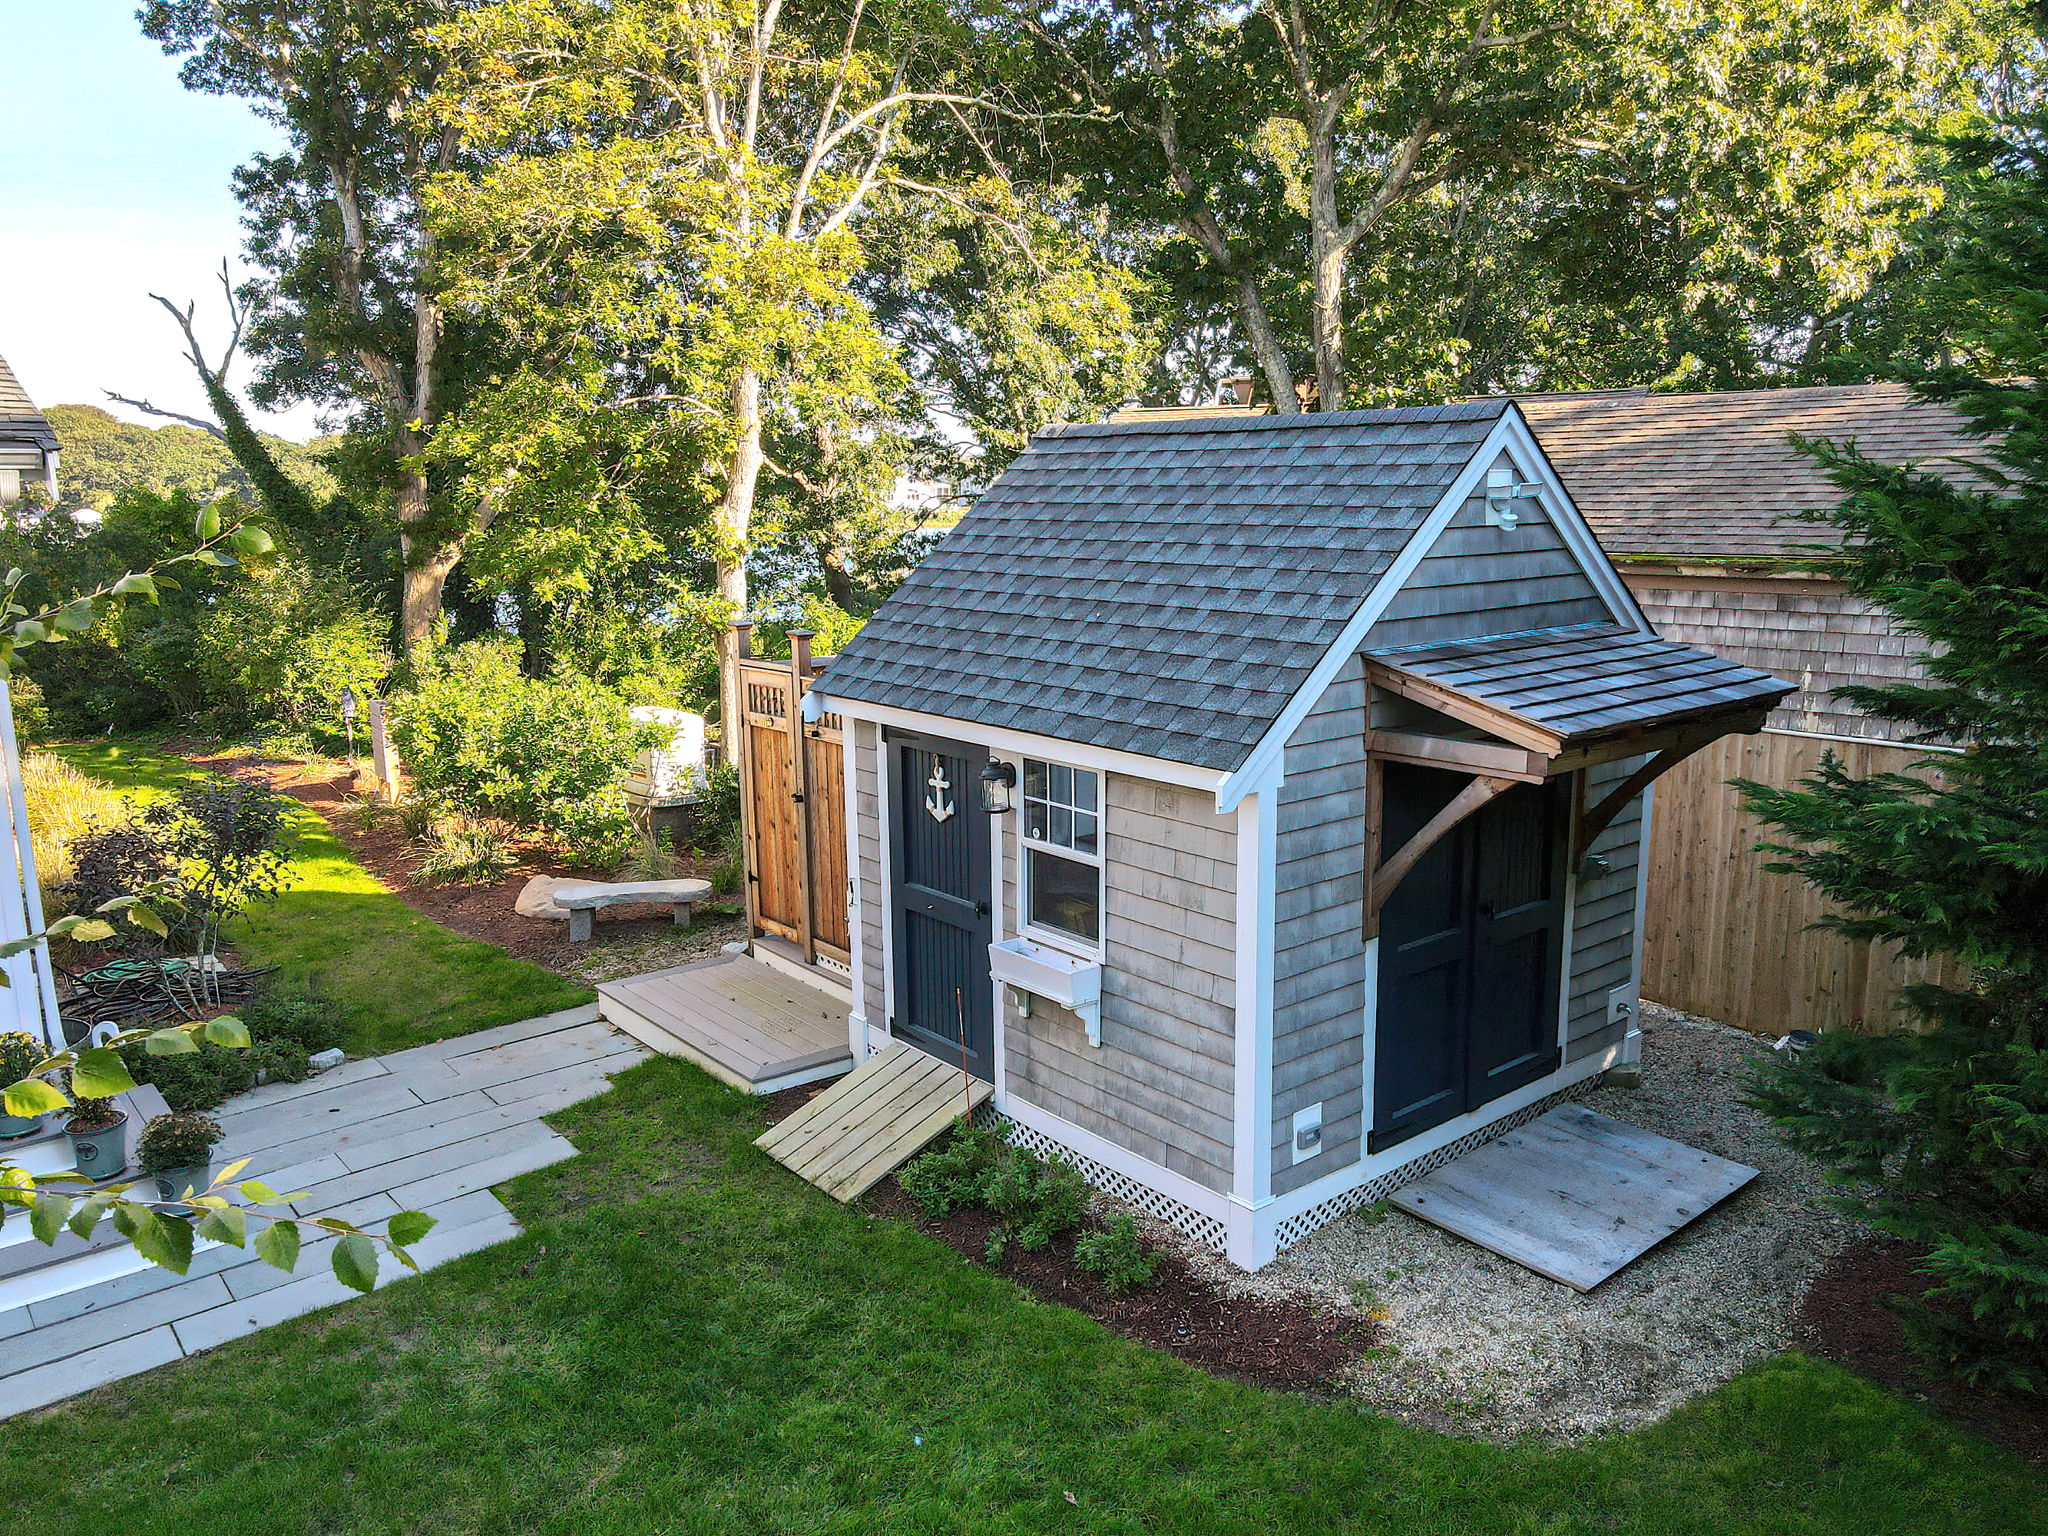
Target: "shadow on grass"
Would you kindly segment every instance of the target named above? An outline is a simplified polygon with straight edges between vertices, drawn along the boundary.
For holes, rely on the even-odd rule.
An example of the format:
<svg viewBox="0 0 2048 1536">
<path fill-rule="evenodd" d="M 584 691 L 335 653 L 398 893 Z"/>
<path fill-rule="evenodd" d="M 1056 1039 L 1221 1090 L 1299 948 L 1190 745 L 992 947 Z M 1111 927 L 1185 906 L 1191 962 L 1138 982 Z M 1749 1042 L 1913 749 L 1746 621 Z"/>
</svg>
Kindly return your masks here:
<svg viewBox="0 0 2048 1536">
<path fill-rule="evenodd" d="M 229 940 L 250 965 L 278 965 L 285 974 L 343 1004 L 353 1020 L 348 1050 L 360 1054 L 381 1053 L 560 1010 L 593 1000 L 591 990 L 486 943 L 460 936 L 412 909 L 365 871 L 316 813 L 293 801 L 288 813 L 294 839 L 293 886 L 272 905 L 257 908 L 230 930 Z M 139 797 L 165 794 L 204 773 L 183 760 L 121 741 L 48 747 L 81 770 Z"/>
</svg>

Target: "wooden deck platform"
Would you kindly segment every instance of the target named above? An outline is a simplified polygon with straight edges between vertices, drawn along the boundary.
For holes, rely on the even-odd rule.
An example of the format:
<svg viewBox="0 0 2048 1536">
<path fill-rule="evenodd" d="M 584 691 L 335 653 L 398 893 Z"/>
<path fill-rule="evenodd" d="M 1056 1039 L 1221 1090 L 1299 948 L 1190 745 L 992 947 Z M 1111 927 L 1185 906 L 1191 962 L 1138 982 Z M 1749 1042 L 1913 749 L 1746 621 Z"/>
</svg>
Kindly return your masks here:
<svg viewBox="0 0 2048 1536">
<path fill-rule="evenodd" d="M 756 1144 L 797 1174 L 843 1202 L 856 1199 L 990 1096 L 993 1087 L 980 1079 L 965 1079 L 960 1069 L 910 1045 L 897 1043 L 868 1060 L 860 1069 L 817 1096 L 758 1138 Z"/>
<path fill-rule="evenodd" d="M 725 1081 L 752 1093 L 764 1094 L 838 1075 L 852 1068 L 847 1007 L 829 995 L 746 955 L 729 955 L 597 986 L 603 1018 L 654 1051 L 692 1060 Z"/>
<path fill-rule="evenodd" d="M 1390 1204 L 1579 1291 L 1590 1290 L 1756 1177 L 1756 1170 L 1568 1103 L 1458 1159 L 1390 1196 Z"/>
</svg>

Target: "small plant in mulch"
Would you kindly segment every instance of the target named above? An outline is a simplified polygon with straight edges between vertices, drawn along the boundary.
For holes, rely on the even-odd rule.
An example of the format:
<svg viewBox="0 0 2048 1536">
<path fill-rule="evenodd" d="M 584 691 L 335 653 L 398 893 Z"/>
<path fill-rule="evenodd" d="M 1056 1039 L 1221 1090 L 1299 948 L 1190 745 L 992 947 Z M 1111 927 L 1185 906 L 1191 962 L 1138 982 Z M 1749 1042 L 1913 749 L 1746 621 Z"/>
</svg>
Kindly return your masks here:
<svg viewBox="0 0 2048 1536">
<path fill-rule="evenodd" d="M 111 1129 L 124 1121 L 126 1115 L 112 1098 L 79 1097 L 74 1099 L 66 1117 L 65 1129 L 72 1134 L 90 1134 Z"/>
<path fill-rule="evenodd" d="M 421 885 L 446 884 L 491 885 L 505 878 L 519 863 L 515 837 L 500 823 L 467 816 L 449 816 L 436 821 L 412 872 L 412 882 Z"/>
<path fill-rule="evenodd" d="M 142 1172 L 149 1175 L 166 1174 L 208 1164 L 213 1149 L 225 1135 L 218 1121 L 204 1113 L 174 1112 L 153 1117 L 145 1126 L 138 1140 L 138 1162 Z"/>
<path fill-rule="evenodd" d="M 988 1262 L 997 1263 L 1011 1241 L 1030 1253 L 1044 1248 L 1055 1236 L 1079 1226 L 1087 1211 L 1090 1189 L 1076 1168 L 1060 1159 L 1045 1160 L 1023 1147 L 1011 1145 L 989 1128 L 969 1126 L 961 1128 L 946 1145 L 915 1160 L 900 1173 L 898 1182 L 928 1216 L 937 1218 L 975 1207 L 991 1209 L 1001 1220 L 988 1239 Z"/>
<path fill-rule="evenodd" d="M 1076 1239 L 1075 1263 L 1098 1276 L 1114 1296 L 1157 1283 L 1162 1257 L 1146 1245 L 1131 1215 L 1118 1212 Z"/>
</svg>

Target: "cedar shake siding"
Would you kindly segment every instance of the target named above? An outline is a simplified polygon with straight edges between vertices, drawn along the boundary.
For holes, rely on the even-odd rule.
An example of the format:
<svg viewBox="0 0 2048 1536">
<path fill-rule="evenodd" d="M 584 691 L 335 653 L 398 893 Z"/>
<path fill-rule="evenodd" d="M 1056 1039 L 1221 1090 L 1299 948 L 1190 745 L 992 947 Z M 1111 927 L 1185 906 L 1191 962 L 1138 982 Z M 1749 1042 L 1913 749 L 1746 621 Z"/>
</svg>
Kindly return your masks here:
<svg viewBox="0 0 2048 1536">
<path fill-rule="evenodd" d="M 1100 1047 L 1091 1046 L 1079 1017 L 1040 999 L 1026 1018 L 1004 993 L 1002 1023 L 1007 1092 L 1209 1188 L 1224 1192 L 1231 1181 L 1235 1045 L 1236 839 L 1234 819 L 1216 814 L 1212 795 L 1112 772 L 1104 776 L 1105 903 Z M 1019 932 L 1018 818 L 1011 816 L 1002 830 L 1004 933 Z"/>
</svg>

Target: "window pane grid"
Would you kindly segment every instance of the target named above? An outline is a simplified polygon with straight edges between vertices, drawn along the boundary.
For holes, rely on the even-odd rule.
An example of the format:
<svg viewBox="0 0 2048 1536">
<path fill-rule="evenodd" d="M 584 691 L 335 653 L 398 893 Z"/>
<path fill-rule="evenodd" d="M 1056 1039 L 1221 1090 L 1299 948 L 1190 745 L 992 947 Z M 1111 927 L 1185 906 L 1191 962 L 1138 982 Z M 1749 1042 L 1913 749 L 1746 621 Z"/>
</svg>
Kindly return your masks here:
<svg viewBox="0 0 2048 1536">
<path fill-rule="evenodd" d="M 1028 841 L 1065 849 L 1091 860 L 1099 858 L 1099 786 L 1096 772 L 1026 758 L 1024 776 L 1024 829 Z"/>
<path fill-rule="evenodd" d="M 1027 925 L 1064 934 L 1093 945 L 1100 943 L 1101 917 L 1100 779 L 1095 771 L 1026 758 L 1023 766 L 1023 807 L 1025 914 Z"/>
</svg>

